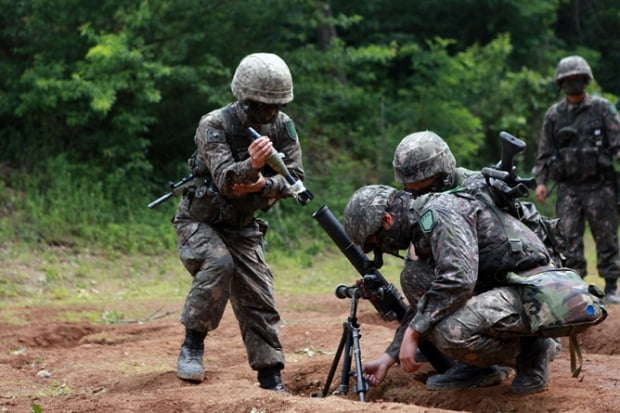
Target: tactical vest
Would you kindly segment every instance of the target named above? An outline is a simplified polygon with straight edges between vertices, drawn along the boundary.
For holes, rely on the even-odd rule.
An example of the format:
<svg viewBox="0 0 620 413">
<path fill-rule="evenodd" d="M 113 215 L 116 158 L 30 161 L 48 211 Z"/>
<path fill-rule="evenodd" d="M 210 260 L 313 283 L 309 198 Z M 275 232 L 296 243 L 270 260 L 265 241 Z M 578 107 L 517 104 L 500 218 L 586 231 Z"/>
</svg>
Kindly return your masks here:
<svg viewBox="0 0 620 413">
<path fill-rule="evenodd" d="M 443 194 L 449 193 L 458 197 L 480 202 L 488 206 L 492 210 L 492 215 L 496 216 L 501 225 L 503 236 L 498 238 L 496 247 L 491 253 L 479 256 L 479 271 L 494 276 L 479 278 L 476 288 L 476 292 L 481 292 L 493 287 L 507 272 L 520 268 L 528 269 L 547 264 L 547 260 L 539 255 L 530 253 L 529 240 L 523 239 L 522 233 L 515 231 L 508 219 L 509 214 L 497 207 L 491 197 L 482 190 L 475 193 L 466 192 L 464 188 L 458 187 L 452 190 L 444 192 Z M 430 232 L 427 217 L 429 211 L 427 207 L 429 201 L 440 194 L 429 194 L 415 199 L 412 203 L 413 212 L 426 238 Z"/>
<path fill-rule="evenodd" d="M 471 194 L 494 209 L 500 220 L 504 218 L 500 211 L 508 213 L 519 220 L 535 233 L 545 246 L 555 266 L 562 267 L 565 265 L 565 257 L 563 253 L 566 248 L 566 239 L 559 218 L 549 218 L 540 214 L 533 203 L 525 201 L 517 201 L 513 198 L 509 198 L 510 203 L 506 203 L 506 198 L 498 197 L 503 202 L 498 203 L 496 195 L 496 188 L 490 186 L 483 176 L 479 174 L 477 175 L 469 175 L 466 180 L 461 181 L 462 190 Z M 512 231 L 506 224 L 504 219 L 501 224 L 510 231 Z"/>
<path fill-rule="evenodd" d="M 557 182 L 569 181 L 574 182 L 587 182 L 601 179 L 613 173 L 612 159 L 607 138 L 605 134 L 603 112 L 608 104 L 606 100 L 592 96 L 590 105 L 581 107 L 572 112 L 565 101 L 558 105 L 557 118 L 552 137 L 554 144 L 555 152 L 549 166 L 550 177 Z"/>
<path fill-rule="evenodd" d="M 275 199 L 262 196 L 258 194 L 248 194 L 242 198 L 230 198 L 222 195 L 213 181 L 211 173 L 197 151 L 195 151 L 188 161 L 189 168 L 196 177 L 193 186 L 189 188 L 186 194 L 189 212 L 194 219 L 214 225 L 221 224 L 231 227 L 241 227 L 246 225 L 254 219 L 253 214 L 258 210 L 267 210 L 275 203 Z M 220 110 L 221 122 L 221 127 L 224 133 L 226 142 L 230 149 L 235 162 L 247 159 L 248 155 L 248 145 L 251 138 L 238 117 L 234 103 Z M 288 130 L 282 122 L 282 117 L 278 115 L 273 124 L 265 125 L 259 132 L 270 136 L 274 142 L 280 138 L 281 130 Z M 277 174 L 266 164 L 261 171 L 266 178 Z"/>
</svg>

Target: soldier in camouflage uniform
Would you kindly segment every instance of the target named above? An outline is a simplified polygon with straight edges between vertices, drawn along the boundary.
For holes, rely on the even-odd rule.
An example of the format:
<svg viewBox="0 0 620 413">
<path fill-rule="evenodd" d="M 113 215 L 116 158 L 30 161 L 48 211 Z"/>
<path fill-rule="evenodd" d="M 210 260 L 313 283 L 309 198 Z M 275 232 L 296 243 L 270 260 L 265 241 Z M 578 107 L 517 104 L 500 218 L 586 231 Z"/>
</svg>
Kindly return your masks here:
<svg viewBox="0 0 620 413">
<path fill-rule="evenodd" d="M 605 279 L 606 301 L 611 304 L 620 303 L 620 299 L 617 295 L 617 280 L 620 275 L 619 251 L 617 234 L 618 222 L 617 200 L 620 196 L 617 191 L 613 157 L 617 160 L 620 154 L 620 118 L 614 105 L 606 99 L 588 94 L 584 89 L 593 77 L 591 68 L 581 56 L 569 56 L 560 60 L 556 72 L 556 83 L 567 96 L 551 106 L 545 114 L 538 149 L 537 157 L 533 171 L 537 181 L 536 196 L 541 203 L 546 202 L 548 191 L 546 184 L 551 179 L 558 183 L 556 214 L 561 220 L 567 240 L 566 265 L 575 269 L 585 278 L 587 271 L 583 240 L 586 219 L 589 224 L 596 245 L 598 274 Z"/>
<path fill-rule="evenodd" d="M 457 187 L 468 177 L 479 173 L 456 166 L 456 160 L 446 142 L 434 132 L 426 130 L 409 134 L 402 139 L 395 150 L 392 162 L 395 180 L 403 185 L 404 190 L 415 197 L 426 193 L 446 191 Z M 418 301 L 430 285 L 433 278 L 433 269 L 428 262 L 418 259 L 413 247 L 406 248 L 408 240 L 394 240 L 391 245 L 384 241 L 381 251 L 375 251 L 375 255 L 386 251 L 396 255 L 398 249 L 407 249 L 404 266 L 400 276 L 401 287 L 409 303 L 408 312 L 401 322 L 394 339 L 380 358 L 364 364 L 363 368 L 365 378 L 373 385 L 378 385 L 385 377 L 389 368 L 397 362 L 402 336 L 415 312 Z M 455 387 L 480 387 L 499 384 L 505 376 L 504 372 L 496 367 L 480 368 L 462 364 L 458 364 L 461 373 L 458 383 L 451 383 Z M 431 389 L 446 387 L 445 383 L 437 384 L 429 380 L 426 385 Z M 424 355 L 418 352 L 417 358 L 424 361 Z M 408 196 L 404 197 L 401 205 L 406 205 Z"/>
<path fill-rule="evenodd" d="M 429 339 L 444 353 L 465 364 L 456 366 L 445 374 L 429 377 L 432 389 L 454 388 L 460 386 L 446 386 L 446 374 L 453 383 L 469 377 L 468 369 L 492 368 L 497 369 L 496 365 L 516 367 L 517 374 L 512 384 L 512 391 L 521 395 L 541 391 L 547 386 L 549 372 L 548 363 L 552 354 L 554 342 L 550 339 L 533 336 L 523 310 L 521 298 L 512 287 L 507 287 L 502 280 L 508 271 L 531 274 L 557 269 L 551 266 L 551 259 L 546 247 L 536 234 L 517 219 L 466 191 L 423 195 L 411 201 L 406 193 L 382 185 L 370 185 L 360 189 L 353 194 L 345 210 L 344 226 L 352 241 L 368 251 L 386 243 L 406 248 L 409 242 L 413 242 L 418 259 L 430 266 L 431 270 L 418 273 L 430 277 L 429 286 L 418 301 L 417 309 L 405 332 L 398 356 L 403 369 L 412 373 L 421 365 L 414 359 L 419 339 Z M 463 380 L 460 387 L 473 387 L 479 384 Z"/>
<path fill-rule="evenodd" d="M 202 360 L 206 333 L 217 328 L 229 299 L 239 324 L 251 368 L 258 371 L 258 381 L 262 388 L 285 392 L 280 372 L 284 367 L 284 355 L 278 335 L 280 316 L 275 307 L 273 292 L 273 276 L 265 260 L 263 239 L 268 223 L 254 217 L 256 211 L 269 209 L 278 199 L 292 196 L 290 188 L 283 176 L 277 175 L 266 163 L 273 149 L 283 154 L 283 160 L 291 174 L 302 180 L 304 176 L 301 148 L 293 121 L 279 108 L 293 100 L 293 84 L 289 68 L 279 56 L 268 53 L 257 53 L 246 56 L 238 65 L 230 87 L 237 101 L 202 116 L 194 138 L 197 151 L 191 163 L 198 182 L 181 200 L 173 220 L 177 234 L 180 259 L 193 278 L 192 285 L 186 299 L 181 319 L 186 331 L 178 360 L 177 375 L 182 379 L 201 382 L 205 378 Z M 246 130 L 251 126 L 263 136 L 253 141 Z"/>
<path fill-rule="evenodd" d="M 476 173 L 465 168 L 457 167 L 455 158 L 446 142 L 434 132 L 428 130 L 409 134 L 403 138 L 395 150 L 392 162 L 395 180 L 403 185 L 404 190 L 415 196 L 431 192 L 440 192 L 455 188 L 467 177 Z"/>
</svg>

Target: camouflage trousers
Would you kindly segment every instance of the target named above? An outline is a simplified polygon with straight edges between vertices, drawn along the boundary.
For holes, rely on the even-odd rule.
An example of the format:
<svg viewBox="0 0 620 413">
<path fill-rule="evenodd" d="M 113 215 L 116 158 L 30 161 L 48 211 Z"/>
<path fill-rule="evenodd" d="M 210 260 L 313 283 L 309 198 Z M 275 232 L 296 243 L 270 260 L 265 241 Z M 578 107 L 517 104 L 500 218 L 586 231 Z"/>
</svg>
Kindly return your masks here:
<svg viewBox="0 0 620 413">
<path fill-rule="evenodd" d="M 256 221 L 241 229 L 215 228 L 203 222 L 183 222 L 175 224 L 180 259 L 193 278 L 191 288 L 186 299 L 181 319 L 186 328 L 202 331 L 211 331 L 217 328 L 229 300 L 240 327 L 242 338 L 246 348 L 250 366 L 255 370 L 279 366 L 284 368 L 284 356 L 278 336 L 280 317 L 275 305 L 273 290 L 273 275 L 265 260 L 263 246 L 263 235 Z"/>
<path fill-rule="evenodd" d="M 506 366 L 513 366 L 516 358 L 520 351 L 520 338 L 524 336 L 532 336 L 530 324 L 524 312 L 521 297 L 514 287 L 500 287 L 482 293 L 471 298 L 460 308 L 437 323 L 430 333 L 429 339 L 444 353 L 456 360 L 467 362 L 479 366 L 501 365 Z"/>
<path fill-rule="evenodd" d="M 514 365 L 515 359 L 520 350 L 520 337 L 532 335 L 529 322 L 523 311 L 523 304 L 520 296 L 516 289 L 511 287 L 504 287 L 493 289 L 473 297 L 462 307 L 439 322 L 433 329 L 428 339 L 442 352 L 456 360 L 463 361 L 480 366 L 488 366 L 496 364 L 508 366 Z M 403 334 L 415 314 L 419 300 L 430 286 L 435 276 L 433 268 L 424 261 L 406 260 L 404 269 L 401 273 L 401 287 L 410 304 L 409 311 L 401 323 L 386 351 L 392 358 L 398 359 Z"/>
<path fill-rule="evenodd" d="M 584 245 L 583 241 L 586 219 L 589 225 L 596 247 L 598 273 L 602 278 L 615 279 L 620 278 L 620 268 L 618 238 L 618 214 L 616 204 L 615 183 L 580 184 L 559 183 L 556 207 L 556 214 L 560 219 L 566 238 L 566 249 L 563 253 L 566 257 L 566 266 L 574 269 L 584 278 L 587 273 L 587 264 L 584 252 Z"/>
</svg>

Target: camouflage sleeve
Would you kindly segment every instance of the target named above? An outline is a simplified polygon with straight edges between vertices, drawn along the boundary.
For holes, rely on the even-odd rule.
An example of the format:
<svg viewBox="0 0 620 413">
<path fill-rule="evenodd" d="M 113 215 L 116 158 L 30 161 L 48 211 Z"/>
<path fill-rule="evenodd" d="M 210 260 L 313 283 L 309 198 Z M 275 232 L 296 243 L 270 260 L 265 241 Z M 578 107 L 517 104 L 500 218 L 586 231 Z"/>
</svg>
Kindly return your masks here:
<svg viewBox="0 0 620 413">
<path fill-rule="evenodd" d="M 195 135 L 194 140 L 201 156 L 204 160 L 210 172 L 214 182 L 222 194 L 226 196 L 235 196 L 232 190 L 234 183 L 252 183 L 258 181 L 258 171 L 251 166 L 251 162 L 249 156 L 245 159 L 238 161 L 235 160 L 231 148 L 227 142 L 219 114 L 219 109 L 202 117 Z"/>
<path fill-rule="evenodd" d="M 616 107 L 613 103 L 607 101 L 607 110 L 604 111 L 603 115 L 604 119 L 605 131 L 610 147 L 613 156 L 615 157 L 616 161 L 620 160 L 620 116 Z"/>
<path fill-rule="evenodd" d="M 421 298 L 430 287 L 435 278 L 434 264 L 425 259 L 406 259 L 403 269 L 401 272 L 400 279 L 401 288 L 409 303 L 406 314 L 401 321 L 392 341 L 385 352 L 396 360 L 399 361 L 399 353 L 404 333 L 417 311 L 418 305 Z M 413 251 L 414 256 L 416 251 Z"/>
<path fill-rule="evenodd" d="M 553 133 L 555 122 L 555 104 L 546 112 L 541 130 L 538 146 L 537 155 L 532 172 L 535 177 L 537 184 L 546 184 L 549 178 L 549 171 L 547 165 L 555 150 L 554 146 Z"/>
<path fill-rule="evenodd" d="M 423 336 L 427 335 L 434 325 L 447 315 L 452 313 L 472 296 L 478 275 L 479 262 L 478 239 L 476 218 L 477 214 L 470 200 L 451 195 L 442 195 L 427 206 L 420 216 L 419 223 L 423 231 L 428 235 L 435 264 L 435 278 L 430 288 L 422 297 L 418 306 L 418 311 L 409 325 Z"/>
<path fill-rule="evenodd" d="M 401 321 L 395 333 L 392 341 L 386 349 L 385 353 L 389 355 L 393 358 L 399 363 L 399 356 L 400 348 L 405 331 L 409 325 L 410 322 L 415 314 L 415 310 L 410 307 L 409 306 L 405 315 Z"/>
</svg>

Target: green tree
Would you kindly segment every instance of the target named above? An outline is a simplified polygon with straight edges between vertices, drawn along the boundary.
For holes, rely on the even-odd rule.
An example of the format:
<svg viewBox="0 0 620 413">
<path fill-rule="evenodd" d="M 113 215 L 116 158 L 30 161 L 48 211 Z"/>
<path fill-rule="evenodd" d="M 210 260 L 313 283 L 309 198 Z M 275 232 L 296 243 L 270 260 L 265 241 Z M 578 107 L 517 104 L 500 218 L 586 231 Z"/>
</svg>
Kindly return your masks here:
<svg viewBox="0 0 620 413">
<path fill-rule="evenodd" d="M 620 15 L 618 2 L 614 0 L 566 0 L 559 11 L 557 23 L 554 27 L 558 37 L 563 41 L 568 54 L 573 54 L 577 51 L 582 52 L 585 47 L 595 52 L 591 55 L 585 55 L 592 67 L 596 79 L 603 89 L 616 95 L 620 95 L 620 79 L 618 75 L 618 67 L 620 67 L 620 37 L 617 33 L 620 26 Z"/>
<path fill-rule="evenodd" d="M 614 0 L 489 1 L 485 0 L 403 2 L 331 0 L 236 0 L 231 2 L 187 0 L 0 0 L 0 166 L 5 173 L 0 188 L 0 209 L 19 221 L 19 232 L 13 224 L 0 225 L 0 239 L 5 233 L 37 239 L 81 237 L 97 243 L 123 242 L 132 237 L 119 227 L 141 228 L 133 233 L 165 232 L 174 201 L 149 212 L 145 203 L 166 190 L 166 181 L 179 179 L 187 173 L 185 162 L 194 149 L 193 135 L 200 116 L 233 100 L 230 83 L 235 66 L 248 53 L 262 51 L 276 52 L 289 63 L 295 83 L 295 100 L 283 109 L 295 119 L 301 136 L 308 187 L 315 192 L 316 204 L 327 203 L 340 212 L 353 189 L 366 183 L 392 183 L 391 153 L 402 137 L 416 130 L 433 129 L 448 140 L 461 165 L 479 168 L 499 159 L 498 131 L 505 130 L 527 141 L 528 149 L 516 162 L 522 175 L 530 172 L 543 112 L 559 95 L 552 79 L 556 63 L 565 54 L 580 53 L 591 62 L 597 81 L 589 88 L 618 94 L 616 70 L 619 64 L 617 38 L 611 35 L 619 20 Z M 299 242 L 300 223 L 308 219 L 308 210 L 286 201 L 266 215 L 279 215 L 271 241 L 289 245 Z"/>
</svg>

